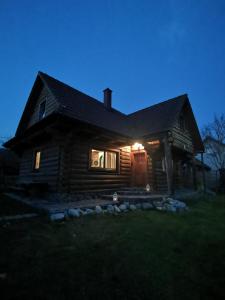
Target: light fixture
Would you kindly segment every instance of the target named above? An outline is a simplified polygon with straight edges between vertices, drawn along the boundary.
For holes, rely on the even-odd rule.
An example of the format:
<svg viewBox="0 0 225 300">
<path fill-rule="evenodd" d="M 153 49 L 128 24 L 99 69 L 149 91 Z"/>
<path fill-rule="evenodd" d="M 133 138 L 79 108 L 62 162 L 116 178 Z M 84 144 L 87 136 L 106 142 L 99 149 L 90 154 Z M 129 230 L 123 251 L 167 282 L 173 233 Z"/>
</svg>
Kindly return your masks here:
<svg viewBox="0 0 225 300">
<path fill-rule="evenodd" d="M 116 191 L 113 195 L 113 201 L 116 202 L 118 201 L 118 195 Z"/>
<path fill-rule="evenodd" d="M 135 142 L 132 146 L 132 150 L 143 150 L 144 148 L 145 147 L 141 144 L 136 142 L 136 144 Z"/>
<path fill-rule="evenodd" d="M 146 186 L 146 191 L 149 192 L 151 191 L 150 185 L 148 183 Z"/>
</svg>

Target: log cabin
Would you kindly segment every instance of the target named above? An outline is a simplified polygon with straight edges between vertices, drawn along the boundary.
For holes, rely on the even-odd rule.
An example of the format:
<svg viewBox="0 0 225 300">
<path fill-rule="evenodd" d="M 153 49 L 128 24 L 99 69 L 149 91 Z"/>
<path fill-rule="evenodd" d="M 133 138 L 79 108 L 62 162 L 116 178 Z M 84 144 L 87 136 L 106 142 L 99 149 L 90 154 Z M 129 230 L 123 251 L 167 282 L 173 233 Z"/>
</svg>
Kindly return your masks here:
<svg viewBox="0 0 225 300">
<path fill-rule="evenodd" d="M 20 158 L 19 184 L 47 184 L 49 192 L 73 194 L 84 192 L 95 192 L 107 190 L 117 190 L 124 187 L 144 187 L 149 184 L 152 191 L 173 193 L 175 189 L 196 187 L 195 163 L 195 155 L 204 151 L 204 147 L 187 93 L 174 98 L 129 114 L 125 114 L 112 107 L 112 91 L 108 88 L 104 90 L 103 102 L 99 101 L 65 84 L 42 72 L 38 72 L 14 137 L 4 145 L 16 152 Z"/>
</svg>

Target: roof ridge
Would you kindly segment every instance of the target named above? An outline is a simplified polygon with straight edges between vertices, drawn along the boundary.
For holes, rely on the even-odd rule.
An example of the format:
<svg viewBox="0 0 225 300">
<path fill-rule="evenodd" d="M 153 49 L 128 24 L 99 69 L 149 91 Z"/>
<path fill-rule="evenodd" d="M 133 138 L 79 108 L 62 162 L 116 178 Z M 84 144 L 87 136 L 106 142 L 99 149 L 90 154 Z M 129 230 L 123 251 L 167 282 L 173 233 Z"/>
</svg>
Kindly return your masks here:
<svg viewBox="0 0 225 300">
<path fill-rule="evenodd" d="M 180 98 L 189 95 L 186 93 L 184 94 L 183 94 L 173 98 L 171 98 L 167 100 L 162 101 L 152 105 L 144 108 L 142 109 L 140 109 L 132 113 L 128 114 L 128 117 L 140 112 L 151 109 L 151 108 L 162 105 L 163 104 L 167 104 L 165 103 L 171 102 L 175 100 L 178 100 Z"/>
<path fill-rule="evenodd" d="M 63 85 L 70 88 L 71 89 L 75 90 L 76 92 L 80 92 L 79 93 L 89 97 L 95 101 L 99 104 L 103 104 L 102 102 L 97 99 L 96 99 L 89 95 L 73 87 L 72 86 L 65 83 L 51 76 L 46 73 L 44 73 L 40 71 L 39 70 L 38 74 L 45 77 L 46 76 L 50 78 L 50 79 L 55 81 L 62 85 Z"/>
<path fill-rule="evenodd" d="M 51 76 L 46 73 L 39 71 L 38 74 L 44 81 L 45 79 L 45 77 L 49 77 L 50 79 L 55 81 L 60 84 L 69 88 L 89 98 L 90 98 L 90 100 L 95 102 L 95 103 L 99 105 L 104 106 L 104 103 L 97 99 L 77 89 Z M 112 107 L 110 111 L 118 113 L 124 116 L 128 116 L 127 115 L 120 111 Z"/>
</svg>

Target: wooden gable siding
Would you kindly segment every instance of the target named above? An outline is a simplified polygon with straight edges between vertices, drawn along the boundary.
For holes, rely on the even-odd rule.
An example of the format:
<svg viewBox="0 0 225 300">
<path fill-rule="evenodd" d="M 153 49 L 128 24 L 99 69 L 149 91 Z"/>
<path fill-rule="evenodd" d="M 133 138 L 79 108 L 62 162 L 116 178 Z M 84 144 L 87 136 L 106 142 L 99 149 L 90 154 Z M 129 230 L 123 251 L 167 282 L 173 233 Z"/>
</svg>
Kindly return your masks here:
<svg viewBox="0 0 225 300">
<path fill-rule="evenodd" d="M 194 152 L 194 148 L 193 133 L 190 128 L 191 128 L 190 123 L 192 122 L 192 118 L 189 106 L 185 105 L 182 110 L 181 112 L 175 121 L 174 125 L 172 129 L 173 138 L 174 138 L 173 146 L 174 146 L 185 151 L 186 152 L 192 153 Z M 180 119 L 182 116 L 185 124 L 185 128 L 181 128 Z"/>
<path fill-rule="evenodd" d="M 50 114 L 56 109 L 58 104 L 57 103 L 54 98 L 45 86 L 43 86 L 39 95 L 36 101 L 33 111 L 32 111 L 30 119 L 28 123 L 28 127 L 32 126 L 34 124 L 39 121 L 39 112 L 40 104 L 44 101 L 46 101 L 45 112 L 45 116 L 49 115 Z"/>
<path fill-rule="evenodd" d="M 187 151 L 185 152 L 193 153 L 194 149 L 192 136 L 190 130 L 188 129 L 184 129 L 180 128 L 179 118 L 175 123 L 173 127 L 172 132 L 174 140 L 173 145 L 178 148 Z"/>
<path fill-rule="evenodd" d="M 131 172 L 131 165 L 130 154 L 127 149 L 121 148 L 122 149 L 116 148 L 118 149 L 108 147 L 100 143 L 97 143 L 91 146 L 86 142 L 77 141 L 69 142 L 63 148 L 62 157 L 61 159 L 60 190 L 64 192 L 70 193 L 74 193 L 78 191 L 85 191 L 111 189 L 127 186 L 130 184 Z M 109 172 L 105 171 L 89 170 L 89 152 L 91 148 L 95 149 L 101 149 L 118 151 L 119 159 L 119 169 L 117 173 Z"/>
<path fill-rule="evenodd" d="M 20 170 L 19 181 L 22 183 L 28 183 L 32 182 L 43 183 L 48 183 L 50 191 L 57 191 L 58 189 L 59 160 L 60 156 L 59 149 L 58 145 L 51 143 L 49 143 L 42 146 L 28 149 L 24 151 L 20 161 Z M 34 164 L 34 158 L 36 149 L 41 151 L 41 159 L 40 168 L 37 172 L 33 170 Z"/>
</svg>

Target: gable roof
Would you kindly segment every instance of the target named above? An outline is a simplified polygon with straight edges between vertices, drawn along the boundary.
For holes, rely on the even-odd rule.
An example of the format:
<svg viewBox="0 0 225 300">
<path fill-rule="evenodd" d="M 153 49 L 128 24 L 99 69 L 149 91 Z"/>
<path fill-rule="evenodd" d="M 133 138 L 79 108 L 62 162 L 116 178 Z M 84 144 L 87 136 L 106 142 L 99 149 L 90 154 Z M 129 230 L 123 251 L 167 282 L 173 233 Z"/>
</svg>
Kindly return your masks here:
<svg viewBox="0 0 225 300">
<path fill-rule="evenodd" d="M 129 135 L 128 129 L 126 125 L 127 118 L 126 115 L 114 109 L 109 110 L 105 107 L 103 103 L 94 98 L 75 89 L 53 78 L 46 74 L 39 72 L 39 75 L 54 96 L 57 101 L 59 105 L 57 112 L 59 113 L 78 120 L 86 122 L 93 125 L 126 135 Z"/>
<path fill-rule="evenodd" d="M 127 115 L 113 108 L 109 110 L 105 107 L 103 103 L 96 99 L 81 92 L 58 80 L 42 72 L 39 72 L 36 79 L 19 124 L 16 134 L 17 137 L 24 129 L 24 123 L 29 117 L 29 110 L 34 104 L 34 97 L 40 89 L 40 86 L 46 86 L 48 90 L 54 98 L 58 104 L 54 112 L 55 113 L 75 119 L 125 136 L 133 138 L 140 138 L 172 129 L 177 117 L 181 112 L 185 104 L 187 104 L 192 115 L 193 129 L 195 132 L 195 141 L 197 145 L 197 148 L 201 149 L 202 143 L 198 129 L 187 94 L 182 95 Z"/>
<path fill-rule="evenodd" d="M 143 136 L 161 132 L 168 130 L 172 128 L 177 116 L 180 114 L 185 103 L 188 99 L 186 94 L 170 99 L 166 101 L 156 104 L 128 115 L 131 124 L 133 124 L 134 134 L 138 136 L 141 135 Z"/>
</svg>

